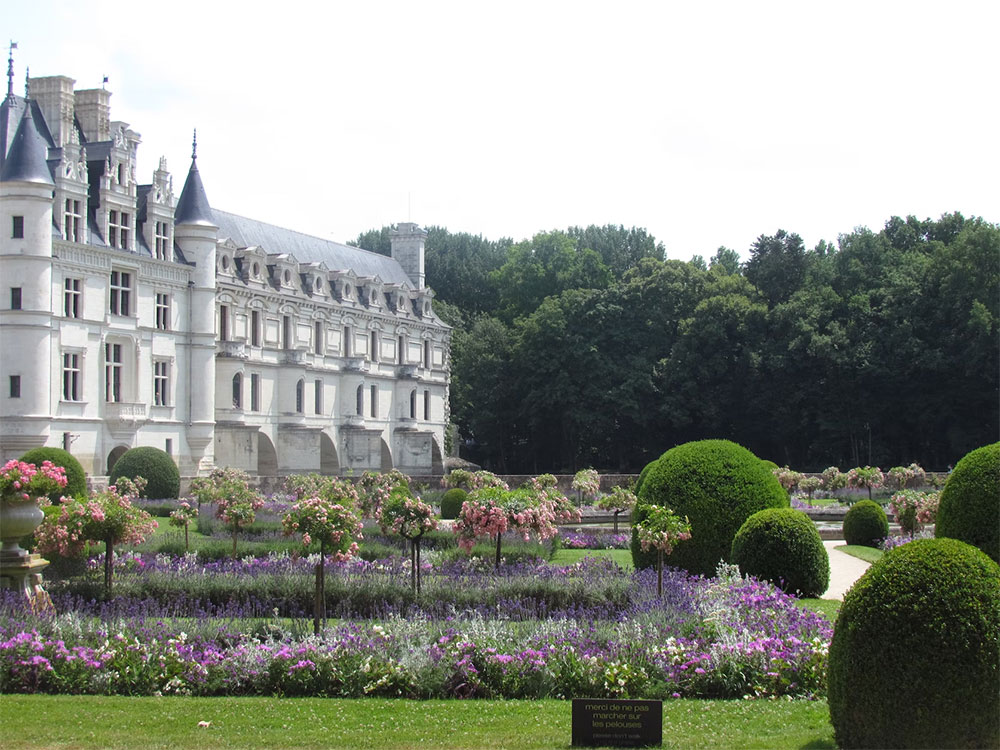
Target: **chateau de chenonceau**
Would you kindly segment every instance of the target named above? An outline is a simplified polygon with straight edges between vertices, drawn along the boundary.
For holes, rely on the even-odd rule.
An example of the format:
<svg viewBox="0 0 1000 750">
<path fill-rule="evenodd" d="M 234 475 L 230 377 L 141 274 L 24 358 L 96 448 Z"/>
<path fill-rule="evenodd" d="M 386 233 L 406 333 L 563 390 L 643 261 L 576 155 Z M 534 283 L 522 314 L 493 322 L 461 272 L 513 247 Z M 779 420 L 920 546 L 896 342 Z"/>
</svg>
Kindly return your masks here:
<svg viewBox="0 0 1000 750">
<path fill-rule="evenodd" d="M 62 76 L 28 78 L 24 97 L 13 94 L 13 70 L 0 111 L 0 459 L 7 460 L 41 445 L 71 449 L 89 474 L 104 474 L 127 448 L 150 445 L 170 452 L 184 475 L 204 474 L 216 466 L 236 467 L 260 476 L 315 472 L 342 474 L 393 468 L 415 475 L 442 473 L 448 407 L 450 329 L 434 313 L 424 275 L 424 231 L 414 223 L 400 223 L 391 234 L 391 258 L 212 208 L 198 169 L 196 140 L 188 173 L 178 196 L 164 158 L 144 183 L 136 173 L 140 134 L 111 117 L 109 90 L 74 88 L 75 80 Z"/>
</svg>

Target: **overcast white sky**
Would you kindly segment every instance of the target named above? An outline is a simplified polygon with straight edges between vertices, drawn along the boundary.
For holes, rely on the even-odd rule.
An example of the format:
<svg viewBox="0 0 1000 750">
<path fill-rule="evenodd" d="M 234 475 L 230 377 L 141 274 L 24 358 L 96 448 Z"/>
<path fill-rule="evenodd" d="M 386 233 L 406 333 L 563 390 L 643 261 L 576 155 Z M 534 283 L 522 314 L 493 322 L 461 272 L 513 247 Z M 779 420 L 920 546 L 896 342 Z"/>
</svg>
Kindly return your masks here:
<svg viewBox="0 0 1000 750">
<path fill-rule="evenodd" d="M 15 42 L 15 87 L 22 94 L 25 65 L 33 75 L 68 75 L 79 88 L 99 87 L 107 74 L 114 120 L 124 120 L 142 135 L 138 178 L 148 183 L 160 156 L 166 155 L 179 194 L 189 164 L 192 128 L 198 128 L 198 164 L 213 207 L 343 242 L 369 229 L 407 219 L 495 238 L 525 239 L 540 231 L 594 223 L 644 227 L 666 246 L 669 258 L 709 257 L 723 244 L 746 256 L 753 239 L 781 228 L 801 234 L 808 247 L 863 225 L 878 230 L 891 215 L 934 217 L 952 210 L 1000 222 L 1000 105 L 996 37 L 1000 16 L 999 2 L 695 2 L 513 2 L 314 2 L 103 2 L 35 0 L 5 6 L 0 35 Z"/>
</svg>

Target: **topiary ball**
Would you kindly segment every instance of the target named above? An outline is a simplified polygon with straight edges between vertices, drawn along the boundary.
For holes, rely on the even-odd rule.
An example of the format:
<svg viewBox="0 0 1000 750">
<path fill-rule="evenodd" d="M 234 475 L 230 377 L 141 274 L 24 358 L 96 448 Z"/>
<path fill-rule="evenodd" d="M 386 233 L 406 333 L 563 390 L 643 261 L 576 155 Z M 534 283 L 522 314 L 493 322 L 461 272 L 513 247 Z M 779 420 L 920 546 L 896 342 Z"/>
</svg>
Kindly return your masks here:
<svg viewBox="0 0 1000 750">
<path fill-rule="evenodd" d="M 731 559 L 744 574 L 769 581 L 788 593 L 804 597 L 819 597 L 828 588 L 830 575 L 829 557 L 814 523 L 804 512 L 791 508 L 769 508 L 751 515 L 740 528 L 732 543 Z"/>
<path fill-rule="evenodd" d="M 132 479 L 142 477 L 148 481 L 142 497 L 154 499 L 176 499 L 179 495 L 180 477 L 178 468 L 169 454 L 157 448 L 145 446 L 133 448 L 125 452 L 112 468 L 108 481 L 113 484 L 121 477 Z"/>
<path fill-rule="evenodd" d="M 462 505 L 468 497 L 466 491 L 460 488 L 453 488 L 445 492 L 441 501 L 441 518 L 446 520 L 451 519 L 456 519 L 460 513 Z"/>
<path fill-rule="evenodd" d="M 995 443 L 972 451 L 960 460 L 949 476 L 940 497 L 936 521 L 935 536 L 959 539 L 979 548 L 995 561 L 1000 563 L 1000 443 Z"/>
<path fill-rule="evenodd" d="M 651 468 L 656 464 L 656 459 L 646 465 L 639 474 L 635 485 L 634 492 L 637 497 Z"/>
<path fill-rule="evenodd" d="M 863 500 L 854 504 L 848 511 L 844 518 L 843 525 L 844 539 L 848 545 L 856 545 L 872 547 L 878 547 L 879 543 L 887 537 L 889 532 L 888 520 L 883 508 L 872 500 Z"/>
<path fill-rule="evenodd" d="M 837 745 L 843 748 L 923 747 L 976 748 L 1000 747 L 1000 567 L 977 548 L 954 539 L 926 539 L 913 541 L 888 552 L 859 579 L 845 597 L 838 616 L 829 652 L 828 702 Z"/>
<path fill-rule="evenodd" d="M 744 447 L 727 440 L 702 440 L 676 446 L 662 455 L 649 470 L 639 492 L 639 501 L 633 516 L 633 561 L 637 569 L 655 564 L 656 552 L 643 553 L 639 547 L 634 526 L 645 517 L 647 505 L 667 506 L 679 516 L 687 518 L 691 526 L 691 539 L 679 542 L 665 562 L 695 574 L 712 576 L 721 560 L 730 561 L 732 542 L 739 528 L 753 513 L 771 507 L 789 507 L 789 497 L 778 481 L 757 457 Z"/>
<path fill-rule="evenodd" d="M 65 470 L 67 481 L 67 486 L 50 494 L 49 499 L 56 504 L 62 496 L 75 498 L 87 496 L 86 476 L 82 466 L 77 459 L 64 449 L 55 447 L 41 447 L 30 450 L 21 456 L 19 460 L 39 466 L 47 460 Z"/>
</svg>

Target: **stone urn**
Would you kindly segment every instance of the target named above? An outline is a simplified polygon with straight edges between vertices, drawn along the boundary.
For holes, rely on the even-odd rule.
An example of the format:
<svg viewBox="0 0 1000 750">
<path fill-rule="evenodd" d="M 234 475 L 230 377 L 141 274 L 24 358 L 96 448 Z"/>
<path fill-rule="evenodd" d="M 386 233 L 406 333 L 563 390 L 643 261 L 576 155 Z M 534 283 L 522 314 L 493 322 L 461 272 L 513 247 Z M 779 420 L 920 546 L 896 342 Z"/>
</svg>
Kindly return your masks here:
<svg viewBox="0 0 1000 750">
<path fill-rule="evenodd" d="M 29 535 L 40 525 L 44 518 L 44 513 L 35 501 L 15 501 L 1 500 L 0 508 L 0 558 L 10 559 L 27 557 L 29 553 L 20 547 L 20 540 Z"/>
</svg>

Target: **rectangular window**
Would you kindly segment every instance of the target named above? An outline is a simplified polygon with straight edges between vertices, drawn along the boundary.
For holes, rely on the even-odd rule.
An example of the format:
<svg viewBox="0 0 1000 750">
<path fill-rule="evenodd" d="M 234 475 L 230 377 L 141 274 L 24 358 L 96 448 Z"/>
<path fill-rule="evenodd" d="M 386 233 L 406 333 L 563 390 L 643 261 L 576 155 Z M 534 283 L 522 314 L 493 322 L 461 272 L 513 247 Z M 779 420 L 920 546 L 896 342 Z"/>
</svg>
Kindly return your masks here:
<svg viewBox="0 0 1000 750">
<path fill-rule="evenodd" d="M 170 330 L 170 299 L 168 294 L 164 293 L 155 293 L 155 327 L 159 330 Z"/>
<path fill-rule="evenodd" d="M 12 287 L 10 290 L 10 309 L 14 310 L 18 310 L 22 309 L 22 289 L 19 287 Z"/>
<path fill-rule="evenodd" d="M 172 449 L 173 445 L 173 440 L 170 438 L 165 438 L 165 451 L 168 455 L 172 455 L 173 453 Z"/>
<path fill-rule="evenodd" d="M 397 358 L 398 364 L 405 364 L 405 349 L 406 343 L 404 338 L 401 334 L 398 338 L 397 351 Z"/>
<path fill-rule="evenodd" d="M 162 221 L 156 221 L 154 227 L 154 254 L 157 259 L 166 260 L 170 260 L 169 245 L 169 223 Z"/>
<path fill-rule="evenodd" d="M 219 309 L 219 341 L 229 341 L 229 324 L 228 320 L 229 314 L 229 309 L 227 305 L 221 305 Z"/>
<path fill-rule="evenodd" d="M 288 350 L 292 348 L 291 321 L 291 317 L 286 315 L 282 317 L 282 344 L 284 349 Z"/>
<path fill-rule="evenodd" d="M 153 403 L 157 406 L 169 406 L 169 361 L 161 360 L 153 363 L 154 372 L 153 387 Z"/>
<path fill-rule="evenodd" d="M 260 411 L 260 375 L 252 372 L 251 377 L 251 411 L 255 412 Z"/>
<path fill-rule="evenodd" d="M 370 396 L 371 400 L 370 407 L 370 413 L 372 418 L 378 418 L 378 387 L 375 385 L 370 385 Z"/>
<path fill-rule="evenodd" d="M 108 246 L 116 248 L 129 249 L 130 214 L 126 212 L 114 210 L 110 210 L 108 222 Z"/>
<path fill-rule="evenodd" d="M 63 238 L 68 241 L 77 242 L 81 242 L 82 232 L 82 224 L 81 201 L 69 198 L 66 198 L 64 204 L 64 215 Z"/>
<path fill-rule="evenodd" d="M 321 355 L 323 352 L 322 342 L 323 330 L 321 322 L 318 321 L 314 323 L 314 352 Z"/>
<path fill-rule="evenodd" d="M 105 402 L 122 402 L 122 345 L 114 343 L 105 343 Z"/>
<path fill-rule="evenodd" d="M 423 390 L 423 407 L 424 417 L 423 417 L 425 421 L 430 421 L 430 390 Z"/>
<path fill-rule="evenodd" d="M 12 216 L 12 238 L 24 238 L 24 216 Z"/>
<path fill-rule="evenodd" d="M 232 382 L 232 401 L 234 409 L 242 409 L 242 377 L 240 373 L 236 373 L 233 377 Z"/>
<path fill-rule="evenodd" d="M 20 375 L 11 375 L 9 379 L 9 398 L 19 398 L 21 395 L 21 382 Z"/>
<path fill-rule="evenodd" d="M 319 379 L 314 381 L 314 413 L 318 415 L 323 413 L 323 381 Z"/>
<path fill-rule="evenodd" d="M 295 399 L 295 412 L 301 414 L 304 412 L 304 379 L 300 379 L 296 384 Z"/>
<path fill-rule="evenodd" d="M 130 312 L 131 273 L 122 271 L 112 271 L 110 283 L 110 311 L 112 315 L 128 316 Z"/>
<path fill-rule="evenodd" d="M 64 316 L 68 318 L 80 318 L 80 313 L 81 279 L 66 278 L 64 281 Z"/>
<path fill-rule="evenodd" d="M 423 348 L 423 364 L 424 368 L 431 369 L 431 353 L 430 342 L 425 340 Z"/>
<path fill-rule="evenodd" d="M 63 400 L 68 401 L 80 401 L 80 355 L 76 353 L 63 353 Z"/>
<path fill-rule="evenodd" d="M 251 346 L 260 346 L 261 333 L 260 312 L 257 310 L 251 310 Z"/>
<path fill-rule="evenodd" d="M 352 355 L 352 330 L 350 326 L 345 326 L 343 334 L 343 357 L 349 357 Z"/>
<path fill-rule="evenodd" d="M 374 363 L 379 361 L 379 335 L 377 331 L 371 331 L 371 338 L 370 346 L 371 350 L 371 359 Z"/>
</svg>

